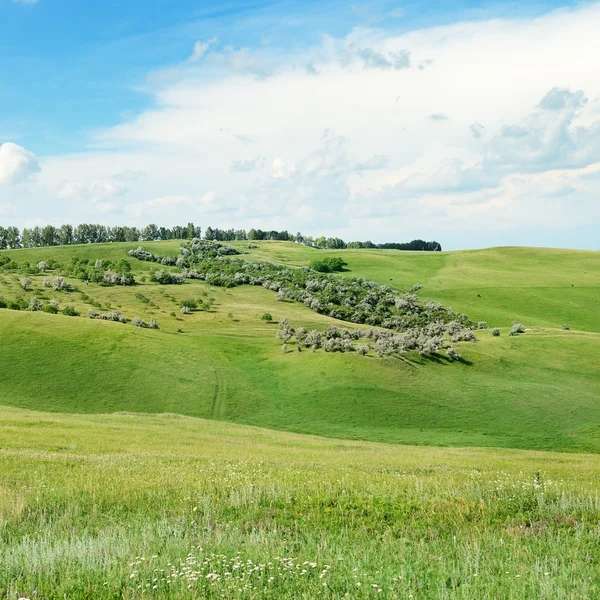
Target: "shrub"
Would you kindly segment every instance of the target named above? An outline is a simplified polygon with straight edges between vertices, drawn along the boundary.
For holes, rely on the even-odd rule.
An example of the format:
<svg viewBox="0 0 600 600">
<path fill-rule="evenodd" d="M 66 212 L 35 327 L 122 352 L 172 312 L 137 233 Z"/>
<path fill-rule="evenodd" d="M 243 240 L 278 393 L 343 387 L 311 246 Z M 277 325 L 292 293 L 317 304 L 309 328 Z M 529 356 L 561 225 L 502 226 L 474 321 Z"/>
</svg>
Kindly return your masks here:
<svg viewBox="0 0 600 600">
<path fill-rule="evenodd" d="M 453 343 L 460 342 L 476 342 L 476 337 L 472 330 L 464 329 L 459 331 L 458 331 L 453 334 L 451 339 Z"/>
<path fill-rule="evenodd" d="M 40 272 L 44 272 L 46 270 L 47 266 L 45 262 L 44 261 L 40 261 L 37 263 L 37 267 Z"/>
<path fill-rule="evenodd" d="M 103 320 L 124 323 L 128 322 L 126 318 L 120 311 L 111 311 L 103 314 L 97 314 L 95 318 L 99 320 Z"/>
<path fill-rule="evenodd" d="M 43 282 L 44 287 L 49 287 L 51 286 L 51 282 L 49 277 L 45 276 Z"/>
<path fill-rule="evenodd" d="M 337 272 L 341 272 L 347 264 L 342 258 L 336 257 L 325 257 L 327 258 L 313 260 L 310 265 L 310 268 L 317 272 L 326 273 Z"/>
<path fill-rule="evenodd" d="M 491 330 L 492 336 L 496 337 L 500 336 L 500 329 L 496 327 Z"/>
<path fill-rule="evenodd" d="M 43 310 L 44 312 L 52 314 L 56 314 L 59 312 L 57 307 L 51 304 L 43 306 Z"/>
<path fill-rule="evenodd" d="M 169 313 L 171 317 L 176 317 L 176 313 L 173 311 Z"/>
<path fill-rule="evenodd" d="M 7 303 L 5 299 L 1 297 L 0 298 L 0 309 L 8 308 L 7 307 Z"/>
<path fill-rule="evenodd" d="M 566 323 L 564 323 L 562 327 L 563 330 L 570 330 L 570 326 Z"/>
<path fill-rule="evenodd" d="M 265 313 L 261 316 L 261 320 L 268 322 L 272 322 L 273 320 L 273 318 L 271 314 L 269 313 Z"/>
<path fill-rule="evenodd" d="M 288 349 L 287 343 L 284 342 L 281 347 L 281 351 L 284 353 L 286 353 Z"/>
<path fill-rule="evenodd" d="M 71 291 L 72 287 L 70 283 L 66 281 L 64 277 L 55 277 L 52 283 L 52 287 L 54 291 Z"/>
<path fill-rule="evenodd" d="M 447 347 L 446 349 L 446 353 L 449 358 L 453 360 L 460 360 L 461 356 L 459 352 L 452 347 Z"/>
<path fill-rule="evenodd" d="M 198 307 L 198 303 L 193 299 L 185 299 L 180 302 L 180 305 L 181 309 L 186 308 L 188 308 L 190 311 L 195 309 Z M 189 313 L 185 313 L 183 314 L 187 314 Z"/>
<path fill-rule="evenodd" d="M 409 293 L 413 293 L 419 291 L 421 288 L 422 290 L 422 284 L 416 283 L 418 284 L 414 284 L 409 290 Z"/>
<path fill-rule="evenodd" d="M 87 312 L 87 317 L 91 319 L 96 319 L 98 315 L 98 314 L 94 309 L 90 308 Z"/>
<path fill-rule="evenodd" d="M 149 322 L 143 321 L 140 317 L 136 316 L 131 321 L 132 325 L 136 327 L 154 329 L 160 329 L 155 319 L 153 319 Z"/>
<path fill-rule="evenodd" d="M 520 334 L 525 333 L 526 329 L 525 326 L 515 321 L 512 326 L 510 331 L 509 332 L 509 336 L 515 336 Z"/>
<path fill-rule="evenodd" d="M 7 303 L 7 308 L 11 310 L 19 310 L 21 309 L 20 304 L 16 301 L 12 301 L 12 300 Z"/>
<path fill-rule="evenodd" d="M 32 297 L 29 302 L 28 310 L 33 311 L 37 311 L 42 310 L 43 306 L 41 301 L 36 298 L 38 297 Z"/>
<path fill-rule="evenodd" d="M 479 321 L 478 324 L 478 329 L 483 330 L 485 330 L 489 328 L 488 323 L 484 321 Z"/>
<path fill-rule="evenodd" d="M 185 305 L 180 308 L 181 315 L 182 314 L 187 315 L 191 313 L 191 310 L 189 306 Z"/>
<path fill-rule="evenodd" d="M 62 314 L 68 316 L 79 316 L 80 313 L 76 311 L 76 309 L 72 306 L 65 306 L 62 311 Z"/>
<path fill-rule="evenodd" d="M 26 290 L 32 285 L 32 281 L 31 278 L 27 277 L 20 279 L 20 284 L 23 289 Z"/>
<path fill-rule="evenodd" d="M 395 344 L 391 338 L 385 337 L 381 337 L 376 341 L 375 346 L 375 351 L 380 357 L 384 357 L 392 355 L 396 350 Z"/>
<path fill-rule="evenodd" d="M 185 279 L 185 274 L 183 273 L 170 272 L 168 271 L 161 270 L 154 272 L 153 277 L 156 281 L 162 284 L 180 284 L 184 283 Z"/>
<path fill-rule="evenodd" d="M 363 356 L 367 355 L 370 349 L 370 346 L 365 344 L 361 345 L 360 345 L 357 347 L 357 351 L 359 355 Z"/>
<path fill-rule="evenodd" d="M 50 305 L 51 305 L 58 309 L 59 305 L 59 301 L 55 299 L 51 299 L 53 300 L 50 300 Z"/>
<path fill-rule="evenodd" d="M 295 332 L 293 328 L 289 322 L 287 318 L 283 318 L 279 323 L 280 327 L 280 331 L 277 333 L 277 337 L 285 343 L 293 336 Z"/>
<path fill-rule="evenodd" d="M 109 270 L 104 273 L 102 281 L 106 285 L 121 285 L 125 286 L 134 285 L 135 282 L 134 277 L 130 272 L 123 273 L 119 273 Z"/>
</svg>

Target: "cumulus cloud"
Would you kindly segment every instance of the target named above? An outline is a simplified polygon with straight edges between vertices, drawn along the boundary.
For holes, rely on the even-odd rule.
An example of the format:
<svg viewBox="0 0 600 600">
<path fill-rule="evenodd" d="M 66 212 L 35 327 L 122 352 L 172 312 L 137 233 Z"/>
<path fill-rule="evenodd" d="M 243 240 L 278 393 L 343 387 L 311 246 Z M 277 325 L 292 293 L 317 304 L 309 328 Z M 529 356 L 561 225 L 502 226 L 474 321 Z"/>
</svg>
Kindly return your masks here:
<svg viewBox="0 0 600 600">
<path fill-rule="evenodd" d="M 210 190 L 199 196 L 188 195 L 164 196 L 128 205 L 125 209 L 125 214 L 137 220 L 158 221 L 165 223 L 173 222 L 173 213 L 182 212 L 193 218 L 203 218 L 213 213 L 233 208 L 233 204 L 220 198 L 214 191 Z"/>
<path fill-rule="evenodd" d="M 73 202 L 89 202 L 89 203 L 114 207 L 112 203 L 106 203 L 109 199 L 121 196 L 125 196 L 129 190 L 127 183 L 135 181 L 144 176 L 142 171 L 127 170 L 116 174 L 109 178 L 103 179 L 98 179 L 85 183 L 69 180 L 62 181 L 56 190 L 56 198 Z"/>
<path fill-rule="evenodd" d="M 198 62 L 203 58 L 210 48 L 213 45 L 217 42 L 217 38 L 214 37 L 205 42 L 197 41 L 194 45 L 192 55 L 189 57 L 189 61 L 194 62 Z"/>
<path fill-rule="evenodd" d="M 473 123 L 469 126 L 471 133 L 471 134 L 475 139 L 479 139 L 483 136 L 485 129 L 485 127 L 481 124 L 477 123 Z"/>
<path fill-rule="evenodd" d="M 534 206 L 543 212 L 544 202 L 556 218 L 576 197 L 581 214 L 594 214 L 600 183 L 591 170 L 600 162 L 598 104 L 587 100 L 600 97 L 596 55 L 600 55 L 600 3 L 529 18 L 479 20 L 396 34 L 372 27 L 357 28 L 341 38 L 326 36 L 313 48 L 201 49 L 200 62 L 188 62 L 149 80 L 154 106 L 110 129 L 97 132 L 91 143 L 111 150 L 86 155 L 44 158 L 39 190 L 57 190 L 65 180 L 64 197 L 83 197 L 91 204 L 118 203 L 124 218 L 172 222 L 189 214 L 210 215 L 214 225 L 290 228 L 297 218 L 317 232 L 327 227 L 332 234 L 356 238 L 370 226 L 369 237 L 381 238 L 387 230 L 397 236 L 425 235 L 421 228 L 464 229 L 466 220 L 476 219 L 478 228 L 524 225 Z M 147 172 L 135 185 L 112 174 L 126 170 Z M 556 223 L 575 223 L 575 215 Z M 215 194 L 206 198 L 198 186 Z"/>
<path fill-rule="evenodd" d="M 244 173 L 251 172 L 264 167 L 265 163 L 265 158 L 257 157 L 253 159 L 243 160 L 234 160 L 231 165 L 230 170 L 236 173 Z"/>
<path fill-rule="evenodd" d="M 0 145 L 0 184 L 13 184 L 31 180 L 40 170 L 38 159 L 33 153 L 18 145 L 10 142 L 6 142 Z"/>
<path fill-rule="evenodd" d="M 519 123 L 506 125 L 489 142 L 486 147 L 482 168 L 488 170 L 496 168 L 502 171 L 541 171 L 564 167 L 582 167 L 600 160 L 600 119 L 586 126 L 577 122 L 583 108 L 587 102 L 584 92 L 580 90 L 574 92 L 563 88 L 554 88 L 542 97 L 537 109 Z"/>
</svg>

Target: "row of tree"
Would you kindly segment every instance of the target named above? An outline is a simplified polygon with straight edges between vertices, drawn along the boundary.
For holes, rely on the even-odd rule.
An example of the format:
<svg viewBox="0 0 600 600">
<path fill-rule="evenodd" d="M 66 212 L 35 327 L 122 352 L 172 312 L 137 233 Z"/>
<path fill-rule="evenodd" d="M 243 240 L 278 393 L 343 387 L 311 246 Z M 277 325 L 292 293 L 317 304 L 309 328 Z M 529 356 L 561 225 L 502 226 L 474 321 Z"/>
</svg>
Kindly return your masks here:
<svg viewBox="0 0 600 600">
<path fill-rule="evenodd" d="M 185 225 L 168 228 L 150 224 L 142 228 L 123 226 L 109 226 L 85 223 L 76 226 L 64 225 L 57 227 L 50 225 L 19 229 L 13 226 L 5 227 L 0 226 L 0 249 L 26 248 L 78 244 L 172 240 L 188 240 L 202 237 L 202 229 L 192 223 Z M 320 236 L 315 238 L 298 233 L 294 234 L 284 231 L 252 229 L 221 229 L 208 226 L 204 232 L 204 239 L 214 241 L 227 241 L 244 240 L 253 241 L 268 240 L 289 241 L 317 248 L 329 249 L 366 248 L 431 251 L 441 251 L 441 245 L 434 241 L 414 240 L 407 243 L 390 243 L 376 244 L 370 241 L 362 242 L 358 241 L 347 243 L 340 238 Z"/>
<path fill-rule="evenodd" d="M 181 239 L 190 239 L 201 236 L 201 228 L 196 226 L 192 222 L 187 225 L 170 228 L 160 227 L 152 223 L 141 229 L 136 227 L 122 226 L 107 226 L 99 224 L 82 224 L 75 226 L 66 224 L 59 227 L 48 225 L 41 227 L 25 228 L 21 231 L 15 226 L 4 227 L 0 226 L 0 249 L 28 248 L 63 245 L 103 243 L 112 242 L 130 242 Z"/>
</svg>

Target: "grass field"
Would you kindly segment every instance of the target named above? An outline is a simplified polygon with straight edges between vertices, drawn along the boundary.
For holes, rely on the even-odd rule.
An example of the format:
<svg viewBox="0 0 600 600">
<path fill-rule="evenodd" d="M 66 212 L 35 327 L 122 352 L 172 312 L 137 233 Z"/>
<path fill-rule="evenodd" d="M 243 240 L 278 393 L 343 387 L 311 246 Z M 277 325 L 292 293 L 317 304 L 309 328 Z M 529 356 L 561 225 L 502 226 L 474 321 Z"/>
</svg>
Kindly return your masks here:
<svg viewBox="0 0 600 600">
<path fill-rule="evenodd" d="M 137 286 L 108 287 L 75 281 L 75 292 L 54 292 L 43 285 L 44 275 L 34 275 L 31 290 L 22 291 L 18 273 L 0 273 L 0 296 L 8 300 L 38 298 L 76 307 L 79 317 L 0 309 L 0 598 L 213 598 L 584 599 L 600 597 L 600 487 L 597 476 L 600 466 L 600 316 L 595 308 L 600 294 L 600 253 L 514 248 L 436 254 L 354 250 L 326 252 L 286 243 L 262 243 L 246 257 L 301 267 L 322 254 L 342 255 L 349 265 L 345 276 L 362 276 L 403 290 L 421 282 L 420 297 L 436 300 L 502 329 L 500 338 L 481 330 L 476 344 L 460 344 L 461 362 L 410 355 L 386 359 L 348 354 L 281 352 L 276 322 L 286 316 L 294 325 L 322 329 L 336 321 L 296 303 L 276 302 L 274 293 L 257 287 L 215 288 L 197 280 L 173 287 L 148 282 L 151 264 L 132 260 Z M 68 261 L 71 256 L 120 260 L 135 243 L 6 251 L 15 262 Z M 90 307 L 158 320 L 159 331 L 85 318 Z M 177 242 L 143 244 L 157 254 L 176 254 Z M 182 316 L 181 299 L 202 300 L 202 309 Z M 529 327 L 523 336 L 507 337 L 513 318 Z M 273 325 L 260 319 L 265 312 L 273 314 Z"/>
<path fill-rule="evenodd" d="M 600 596 L 598 456 L 502 450 L 407 447 L 326 439 L 168 415 L 71 416 L 1 408 L 0 419 L 0 595 L 9 598 L 333 598 L 588 599 Z"/>
<path fill-rule="evenodd" d="M 53 297 L 76 307 L 83 315 L 77 318 L 22 311 L 0 311 L 0 332 L 6 352 L 0 354 L 0 402 L 6 405 L 70 413 L 169 412 L 336 437 L 416 444 L 507 447 L 600 452 L 600 373 L 597 367 L 600 350 L 598 311 L 592 310 L 600 293 L 600 253 L 503 248 L 459 253 L 408 253 L 389 251 L 343 251 L 350 275 L 361 275 L 405 289 L 417 281 L 423 285 L 419 295 L 451 304 L 455 309 L 503 328 L 499 339 L 482 330 L 477 344 L 461 344 L 463 363 L 408 355 L 404 360 L 310 352 L 282 354 L 275 336 L 277 325 L 260 321 L 263 312 L 270 312 L 276 321 L 287 316 L 293 324 L 323 329 L 334 320 L 313 312 L 301 304 L 276 301 L 272 291 L 246 286 L 223 290 L 195 280 L 176 287 L 144 282 L 130 288 L 76 284 L 81 292 L 55 293 L 42 285 L 43 275 L 33 277 L 32 291 L 22 292 L 17 274 L 0 274 L 0 295 L 9 298 L 37 296 L 47 301 Z M 90 258 L 123 258 L 132 243 L 8 252 L 18 262 L 53 258 L 60 261 L 73 254 Z M 288 243 L 262 243 L 247 256 L 295 265 L 306 264 L 321 251 Z M 157 318 L 161 329 L 155 332 L 120 324 L 85 319 L 90 299 L 105 308 L 119 309 L 129 317 Z M 178 313 L 179 301 L 188 298 L 202 299 L 204 310 L 185 316 Z M 514 317 L 530 328 L 525 335 L 512 338 L 505 335 Z M 177 242 L 149 244 L 154 252 L 175 254 Z M 131 260 L 139 282 L 152 264 Z M 562 323 L 568 322 L 572 330 L 562 331 Z"/>
</svg>

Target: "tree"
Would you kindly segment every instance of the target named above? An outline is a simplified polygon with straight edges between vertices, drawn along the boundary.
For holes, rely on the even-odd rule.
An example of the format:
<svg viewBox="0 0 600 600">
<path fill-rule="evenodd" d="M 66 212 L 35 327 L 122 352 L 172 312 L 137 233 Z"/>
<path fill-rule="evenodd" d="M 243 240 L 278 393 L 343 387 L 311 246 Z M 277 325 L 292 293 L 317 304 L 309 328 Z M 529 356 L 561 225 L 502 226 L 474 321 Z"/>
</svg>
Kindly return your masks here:
<svg viewBox="0 0 600 600">
<path fill-rule="evenodd" d="M 6 230 L 6 239 L 7 247 L 11 249 L 21 248 L 21 237 L 18 228 L 14 226 L 9 226 Z"/>
<path fill-rule="evenodd" d="M 40 246 L 53 246 L 58 245 L 58 232 L 56 228 L 50 225 L 46 225 L 41 231 L 41 239 Z"/>
<path fill-rule="evenodd" d="M 28 289 L 32 284 L 32 280 L 28 277 L 26 277 L 21 279 L 20 284 L 23 290 L 28 290 Z"/>
<path fill-rule="evenodd" d="M 58 232 L 58 243 L 61 245 L 69 245 L 73 243 L 73 226 L 66 224 L 61 226 Z"/>
</svg>

